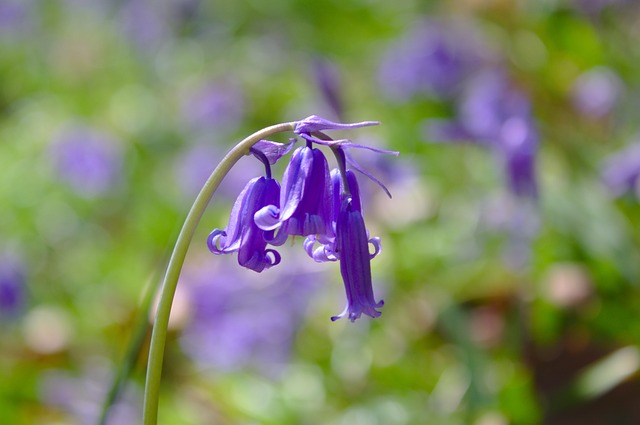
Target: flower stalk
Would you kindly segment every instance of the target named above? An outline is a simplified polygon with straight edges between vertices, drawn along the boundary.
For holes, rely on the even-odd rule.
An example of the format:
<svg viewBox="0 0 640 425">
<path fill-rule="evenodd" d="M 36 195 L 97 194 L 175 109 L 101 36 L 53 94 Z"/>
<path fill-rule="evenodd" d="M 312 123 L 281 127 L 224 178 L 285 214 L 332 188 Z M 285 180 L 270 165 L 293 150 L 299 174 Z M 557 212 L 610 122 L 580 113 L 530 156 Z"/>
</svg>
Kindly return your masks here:
<svg viewBox="0 0 640 425">
<path fill-rule="evenodd" d="M 250 152 L 251 147 L 263 139 L 272 135 L 283 132 L 293 131 L 296 123 L 291 122 L 274 125 L 263 129 L 247 137 L 230 150 L 211 174 L 198 195 L 188 214 L 178 237 L 168 264 L 161 289 L 156 315 L 153 325 L 147 369 L 143 410 L 143 425 L 153 425 L 157 424 L 158 405 L 163 359 L 170 313 L 172 304 L 181 270 L 191 241 L 198 224 L 210 200 L 224 177 L 238 160 Z"/>
</svg>

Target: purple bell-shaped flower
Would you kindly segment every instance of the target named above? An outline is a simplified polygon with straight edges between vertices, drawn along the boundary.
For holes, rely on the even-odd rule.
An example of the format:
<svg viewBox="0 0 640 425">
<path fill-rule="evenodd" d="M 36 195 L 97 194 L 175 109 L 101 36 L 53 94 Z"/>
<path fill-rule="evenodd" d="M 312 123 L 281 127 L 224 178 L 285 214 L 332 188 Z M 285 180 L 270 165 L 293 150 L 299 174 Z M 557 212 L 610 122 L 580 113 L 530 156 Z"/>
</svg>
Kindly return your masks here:
<svg viewBox="0 0 640 425">
<path fill-rule="evenodd" d="M 374 318 L 382 314 L 376 309 L 383 306 L 383 301 L 376 302 L 373 294 L 370 261 L 381 251 L 380 238 L 369 239 L 364 222 L 357 181 L 353 172 L 349 169 L 344 180 L 341 173 L 336 168 L 331 174 L 334 193 L 332 205 L 335 211 L 336 218 L 335 227 L 336 237 L 334 241 L 323 244 L 314 249 L 316 238 L 312 235 L 305 240 L 305 250 L 316 262 L 334 261 L 339 260 L 341 273 L 345 287 L 347 299 L 347 305 L 342 313 L 331 318 L 334 321 L 347 315 L 352 322 L 364 314 Z M 374 254 L 369 253 L 369 242 L 374 246 Z M 348 186 L 348 191 L 343 184 L 345 179 Z"/>
</svg>

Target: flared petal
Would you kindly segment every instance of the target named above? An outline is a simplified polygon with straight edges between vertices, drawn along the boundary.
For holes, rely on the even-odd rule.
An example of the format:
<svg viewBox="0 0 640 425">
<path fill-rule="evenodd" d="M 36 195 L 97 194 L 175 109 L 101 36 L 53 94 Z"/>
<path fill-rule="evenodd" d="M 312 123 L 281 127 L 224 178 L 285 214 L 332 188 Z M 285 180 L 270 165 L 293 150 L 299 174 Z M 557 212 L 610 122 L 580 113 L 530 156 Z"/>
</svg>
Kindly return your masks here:
<svg viewBox="0 0 640 425">
<path fill-rule="evenodd" d="M 322 243 L 317 239 L 315 235 L 309 235 L 305 240 L 304 244 L 304 248 L 309 257 L 310 257 L 315 261 L 320 263 L 323 262 L 331 262 L 336 261 L 339 259 L 335 250 L 335 242 Z M 316 242 L 320 242 L 319 246 L 315 246 Z"/>
</svg>

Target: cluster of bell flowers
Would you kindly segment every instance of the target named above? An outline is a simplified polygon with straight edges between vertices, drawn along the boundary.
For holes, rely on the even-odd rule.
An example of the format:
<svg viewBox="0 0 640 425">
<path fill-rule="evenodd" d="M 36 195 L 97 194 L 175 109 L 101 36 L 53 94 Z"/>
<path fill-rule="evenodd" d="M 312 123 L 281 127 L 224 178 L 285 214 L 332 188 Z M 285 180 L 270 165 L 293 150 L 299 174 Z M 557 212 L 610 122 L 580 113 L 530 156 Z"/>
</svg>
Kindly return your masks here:
<svg viewBox="0 0 640 425">
<path fill-rule="evenodd" d="M 353 170 L 361 172 L 376 182 L 389 194 L 380 182 L 361 168 L 348 152 L 349 148 L 365 148 L 376 152 L 397 155 L 399 153 L 353 143 L 347 139 L 334 140 L 323 132 L 330 130 L 344 130 L 376 125 L 375 120 L 348 124 L 336 123 L 314 115 L 295 123 L 294 132 L 307 143 L 294 151 L 284 173 L 281 184 L 271 175 L 271 166 L 291 150 L 294 145 L 261 140 L 251 148 L 251 153 L 265 164 L 265 175 L 251 179 L 235 201 L 227 227 L 223 230 L 214 229 L 206 241 L 211 252 L 218 255 L 236 252 L 241 266 L 260 272 L 280 263 L 280 254 L 273 248 L 284 244 L 290 235 L 305 237 L 304 249 L 315 262 L 339 261 L 348 303 L 343 312 L 331 319 L 336 320 L 346 316 L 353 322 L 363 314 L 375 318 L 381 314 L 377 309 L 383 306 L 383 301 L 376 302 L 373 295 L 370 260 L 381 252 L 380 238 L 369 238 L 364 221 L 358 183 Z M 331 171 L 324 153 L 316 145 L 329 147 L 336 157 L 338 166 Z M 369 243 L 375 248 L 370 254 Z"/>
</svg>

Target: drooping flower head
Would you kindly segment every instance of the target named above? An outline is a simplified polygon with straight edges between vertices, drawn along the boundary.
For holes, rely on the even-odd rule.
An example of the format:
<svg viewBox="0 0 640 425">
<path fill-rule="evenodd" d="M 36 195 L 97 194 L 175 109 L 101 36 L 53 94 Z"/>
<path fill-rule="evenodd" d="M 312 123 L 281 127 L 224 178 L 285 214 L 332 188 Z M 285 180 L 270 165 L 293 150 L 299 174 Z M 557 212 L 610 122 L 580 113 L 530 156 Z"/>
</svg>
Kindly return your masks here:
<svg viewBox="0 0 640 425">
<path fill-rule="evenodd" d="M 280 263 L 280 255 L 272 249 L 267 249 L 268 244 L 279 246 L 291 235 L 307 236 L 304 243 L 305 250 L 316 262 L 339 261 L 348 301 L 344 312 L 332 319 L 348 316 L 353 322 L 363 314 L 376 318 L 381 314 L 378 310 L 384 303 L 374 301 L 372 286 L 370 260 L 380 252 L 380 238 L 368 238 L 363 216 L 358 184 L 354 174 L 347 166 L 363 173 L 377 183 L 389 194 L 384 185 L 360 167 L 347 152 L 347 148 L 362 148 L 395 155 L 399 153 L 352 143 L 349 139 L 332 139 L 323 131 L 351 129 L 379 124 L 373 121 L 345 124 L 333 122 L 314 115 L 294 123 L 294 133 L 306 140 L 306 145 L 295 150 L 285 171 L 281 190 L 276 180 L 272 179 L 269 166 L 287 152 L 272 142 L 261 142 L 251 150 L 265 164 L 266 176 L 252 179 L 237 199 L 232 211 L 229 224 L 225 230 L 215 229 L 208 238 L 209 249 L 216 255 L 238 251 L 238 260 L 241 265 L 259 272 Z M 329 173 L 327 161 L 320 149 L 313 146 L 313 143 L 331 148 L 336 157 L 338 168 Z M 370 242 L 374 248 L 373 254 L 368 253 Z"/>
</svg>

